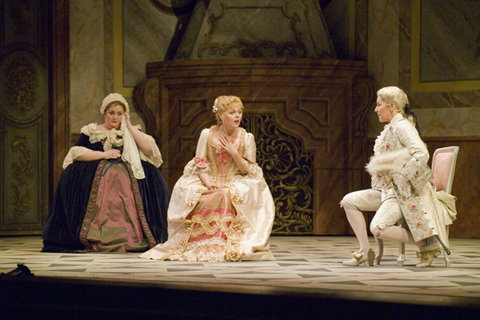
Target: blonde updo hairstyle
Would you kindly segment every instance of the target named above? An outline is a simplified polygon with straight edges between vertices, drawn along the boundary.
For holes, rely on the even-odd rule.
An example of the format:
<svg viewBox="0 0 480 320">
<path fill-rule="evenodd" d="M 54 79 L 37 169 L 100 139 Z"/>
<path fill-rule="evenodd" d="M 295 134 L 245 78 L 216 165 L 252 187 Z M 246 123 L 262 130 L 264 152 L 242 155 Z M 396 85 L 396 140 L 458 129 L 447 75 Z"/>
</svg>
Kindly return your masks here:
<svg viewBox="0 0 480 320">
<path fill-rule="evenodd" d="M 407 96 L 405 92 L 401 89 L 395 86 L 388 86 L 382 88 L 377 91 L 377 96 L 380 96 L 386 103 L 388 105 L 394 104 L 396 109 L 403 117 L 407 119 L 415 126 L 416 122 L 414 115 L 405 113 L 405 107 L 409 108 L 409 101 Z"/>
<path fill-rule="evenodd" d="M 231 104 L 238 103 L 241 107 L 242 112 L 244 109 L 244 107 L 242 102 L 240 98 L 236 96 L 229 96 L 223 95 L 225 96 L 220 96 L 216 99 L 214 104 L 212 110 L 215 114 L 218 126 L 222 125 L 223 121 L 220 117 L 220 115 L 228 109 Z"/>
</svg>

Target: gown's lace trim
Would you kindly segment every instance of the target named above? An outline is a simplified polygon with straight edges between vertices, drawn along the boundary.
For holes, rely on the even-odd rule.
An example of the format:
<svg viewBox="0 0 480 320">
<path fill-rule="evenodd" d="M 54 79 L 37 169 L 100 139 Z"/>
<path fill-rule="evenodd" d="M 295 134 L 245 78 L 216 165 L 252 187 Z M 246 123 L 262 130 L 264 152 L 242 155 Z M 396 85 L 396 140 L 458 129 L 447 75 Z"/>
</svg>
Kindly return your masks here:
<svg viewBox="0 0 480 320">
<path fill-rule="evenodd" d="M 145 135 L 148 143 L 151 149 L 152 149 L 152 153 L 148 156 L 144 154 L 142 150 L 139 148 L 140 159 L 144 161 L 148 162 L 158 168 L 162 165 L 163 161 L 161 153 L 153 137 L 149 135 Z"/>
<path fill-rule="evenodd" d="M 101 131 L 97 130 L 97 123 L 92 123 L 81 128 L 81 132 L 89 137 L 89 141 L 93 144 L 99 142 L 104 141 L 103 147 L 105 151 L 110 150 L 114 147 L 119 147 L 123 146 L 124 140 L 123 142 L 124 131 L 122 130 L 113 129 L 109 131 Z M 134 126 L 140 130 L 140 125 Z"/>
<path fill-rule="evenodd" d="M 198 168 L 195 158 L 191 160 L 190 160 L 185 167 L 184 170 L 183 174 L 186 175 L 197 175 L 201 172 L 206 172 L 210 174 L 210 164 L 207 163 L 207 166 L 204 168 Z"/>
<path fill-rule="evenodd" d="M 250 161 L 246 159 L 243 159 L 243 161 L 244 165 L 248 172 L 251 176 L 257 179 L 261 179 L 263 176 L 263 172 L 259 165 L 257 163 L 253 163 Z"/>
<path fill-rule="evenodd" d="M 192 261 L 206 261 L 210 262 L 233 261 L 240 261 L 244 254 L 240 250 L 240 242 L 241 234 L 244 233 L 242 220 L 230 214 L 221 216 L 217 213 L 212 213 L 206 219 L 198 215 L 194 215 L 191 220 L 184 220 L 187 224 L 187 229 L 181 240 L 179 248 L 168 252 L 165 258 L 167 260 Z M 226 235 L 226 240 L 219 237 L 197 241 L 190 242 L 189 240 L 200 236 L 204 234 L 212 235 L 220 230 Z M 216 224 L 210 225 L 213 221 Z"/>
<path fill-rule="evenodd" d="M 213 184 L 220 185 L 221 175 L 219 165 L 221 161 L 218 161 L 217 146 L 213 145 L 213 138 L 214 132 L 219 131 L 218 126 L 213 126 L 210 130 L 209 136 L 207 144 L 207 153 L 209 161 L 210 170 L 210 174 Z M 231 181 L 237 172 L 238 168 L 233 160 L 229 160 L 233 162 L 228 168 L 228 170 L 223 176 L 223 181 L 227 182 Z M 245 152 L 245 137 L 246 131 L 242 128 L 238 128 L 241 130 L 238 150 L 242 157 Z M 242 160 L 247 164 L 249 161 Z"/>
<path fill-rule="evenodd" d="M 103 141 L 103 148 L 105 151 L 113 149 L 114 147 L 118 149 L 124 145 L 124 131 L 122 130 L 113 129 L 109 131 L 97 131 L 97 123 L 92 123 L 81 128 L 81 132 L 89 137 L 89 141 L 91 144 Z M 148 143 L 153 152 L 149 156 L 145 155 L 139 147 L 138 150 L 140 159 L 149 163 L 159 168 L 163 162 L 161 153 L 153 137 L 149 135 L 145 134 Z M 76 158 L 86 153 L 89 149 L 85 147 L 75 146 L 72 147 L 64 160 L 63 167 L 64 169 L 76 160 Z M 141 130 L 141 126 L 136 124 L 135 128 Z M 134 176 L 139 177 L 138 173 Z"/>
<path fill-rule="evenodd" d="M 190 238 L 196 238 L 204 234 L 213 235 L 220 230 L 225 234 L 228 234 L 231 222 L 235 219 L 235 215 L 233 213 L 229 213 L 222 215 L 218 213 L 212 213 L 205 217 L 198 215 L 194 215 L 191 219 L 186 222 L 193 225 L 197 224 L 197 228 L 193 229 L 190 234 Z"/>
<path fill-rule="evenodd" d="M 206 188 L 199 188 L 188 204 L 188 209 L 182 214 L 187 230 L 183 235 L 178 248 L 168 252 L 165 258 L 167 260 L 194 261 L 207 261 L 211 262 L 222 261 L 237 261 L 241 260 L 244 254 L 240 249 L 240 243 L 241 235 L 245 232 L 244 227 L 244 215 L 239 206 L 244 200 L 239 197 L 235 186 L 231 183 L 238 169 L 234 163 L 230 164 L 228 170 L 224 174 L 224 186 L 229 189 L 230 200 L 236 211 L 236 215 L 228 214 L 221 216 L 217 213 L 212 213 L 206 217 L 195 215 L 190 219 L 187 217 L 194 209 Z M 207 143 L 207 156 L 209 160 L 206 167 L 199 168 L 194 158 L 187 164 L 184 170 L 184 174 L 197 174 L 200 172 L 209 172 L 213 183 L 218 184 L 220 176 L 219 162 L 216 161 L 216 147 L 212 145 L 212 138 L 216 128 L 215 126 L 210 129 L 209 137 Z M 204 234 L 209 235 L 215 234 L 218 230 L 222 231 L 227 239 L 219 238 L 208 239 L 190 242 L 190 239 L 194 239 Z M 239 145 L 239 152 L 242 156 L 245 152 L 245 130 L 242 130 Z M 244 159 L 245 165 L 251 168 L 255 165 Z"/>
<path fill-rule="evenodd" d="M 67 155 L 64 160 L 62 168 L 65 169 L 71 164 L 80 156 L 84 155 L 87 152 L 91 150 L 87 148 L 82 146 L 75 146 L 71 148 L 70 149 Z"/>
<path fill-rule="evenodd" d="M 96 206 L 99 186 L 103 175 L 104 170 L 109 161 L 106 160 L 101 160 L 96 170 L 85 214 L 79 235 L 79 240 L 87 249 L 91 247 L 87 236 L 92 222 L 95 217 L 97 207 Z M 143 203 L 137 179 L 134 176 L 131 168 L 128 164 L 127 167 L 128 173 L 131 180 L 133 194 L 134 196 L 138 214 L 143 232 L 147 239 L 151 248 L 153 248 L 157 243 L 152 232 L 151 231 L 147 219 L 145 215 Z"/>
</svg>

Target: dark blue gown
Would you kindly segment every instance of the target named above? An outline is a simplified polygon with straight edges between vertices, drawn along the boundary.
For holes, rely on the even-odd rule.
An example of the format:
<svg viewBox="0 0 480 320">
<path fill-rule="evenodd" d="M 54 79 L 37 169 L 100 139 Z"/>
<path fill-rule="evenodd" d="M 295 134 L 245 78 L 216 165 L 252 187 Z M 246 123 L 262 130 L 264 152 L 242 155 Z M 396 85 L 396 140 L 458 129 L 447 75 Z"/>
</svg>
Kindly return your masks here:
<svg viewBox="0 0 480 320">
<path fill-rule="evenodd" d="M 95 182 L 99 180 L 104 167 L 108 165 L 109 160 L 96 160 L 94 161 L 75 161 L 62 172 L 42 235 L 44 246 L 41 252 L 81 252 L 87 248 L 80 238 L 80 234 L 89 202 L 91 198 L 91 193 L 95 193 Z M 147 162 L 141 161 L 145 174 L 145 179 L 136 179 L 130 170 L 130 178 L 139 188 L 133 188 L 134 193 L 139 193 L 141 197 L 141 203 L 137 203 L 138 214 L 143 216 L 149 227 L 144 227 L 144 232 L 148 235 L 150 246 L 164 242 L 168 239 L 167 228 L 167 210 L 170 199 L 170 193 L 163 177 L 158 168 Z M 82 133 L 74 146 L 82 146 L 95 151 L 104 151 L 102 142 L 90 143 L 88 136 Z"/>
</svg>

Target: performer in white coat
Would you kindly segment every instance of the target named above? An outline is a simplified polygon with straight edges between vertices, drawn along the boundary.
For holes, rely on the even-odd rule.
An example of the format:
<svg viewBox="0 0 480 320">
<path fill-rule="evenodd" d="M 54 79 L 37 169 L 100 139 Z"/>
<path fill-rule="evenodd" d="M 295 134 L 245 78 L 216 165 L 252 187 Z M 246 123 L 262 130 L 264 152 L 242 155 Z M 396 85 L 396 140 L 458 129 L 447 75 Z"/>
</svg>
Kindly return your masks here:
<svg viewBox="0 0 480 320">
<path fill-rule="evenodd" d="M 213 109 L 218 124 L 202 131 L 197 146 L 196 155 L 185 167 L 183 176 L 175 184 L 168 210 L 168 241 L 140 255 L 141 258 L 160 260 L 205 261 L 210 262 L 252 260 L 275 260 L 268 243 L 274 220 L 275 208 L 271 193 L 263 177 L 263 172 L 256 162 L 256 148 L 254 136 L 239 126 L 242 118 L 244 108 L 241 100 L 235 96 L 221 96 L 216 99 Z"/>
<path fill-rule="evenodd" d="M 377 93 L 377 104 L 375 110 L 380 122 L 386 122 L 385 128 L 377 138 L 375 142 L 374 153 L 366 167 L 372 178 L 372 188 L 347 194 L 340 203 L 346 212 L 347 218 L 360 244 L 360 249 L 352 254 L 353 258 L 342 263 L 348 266 L 373 265 L 375 255 L 369 244 L 365 222 L 362 211 L 377 211 L 370 225 L 370 230 L 377 238 L 386 239 L 413 244 L 419 248 L 417 255 L 421 260 L 417 267 L 428 267 L 440 252 L 442 245 L 448 248 L 448 236 L 446 232 L 446 225 L 450 225 L 455 218 L 456 212 L 455 208 L 447 208 L 444 203 L 437 199 L 431 171 L 427 164 L 429 157 L 428 150 L 419 133 L 415 115 L 411 110 L 408 103 L 408 97 L 402 89 L 393 86 L 380 89 Z M 402 218 L 406 221 L 406 229 L 396 225 Z"/>
</svg>

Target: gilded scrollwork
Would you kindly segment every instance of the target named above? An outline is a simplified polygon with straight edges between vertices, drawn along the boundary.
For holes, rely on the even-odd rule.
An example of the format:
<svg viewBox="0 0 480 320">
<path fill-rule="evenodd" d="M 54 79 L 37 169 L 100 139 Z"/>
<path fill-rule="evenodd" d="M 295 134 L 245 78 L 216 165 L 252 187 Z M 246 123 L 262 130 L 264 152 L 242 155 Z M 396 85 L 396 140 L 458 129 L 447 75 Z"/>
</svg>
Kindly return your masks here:
<svg viewBox="0 0 480 320">
<path fill-rule="evenodd" d="M 24 57 L 18 57 L 9 63 L 5 70 L 6 83 L 5 83 L 7 95 L 6 98 L 10 106 L 16 109 L 17 112 L 24 112 L 33 108 L 36 100 L 36 95 L 35 90 L 37 86 L 36 83 L 37 73 L 33 64 Z"/>
<path fill-rule="evenodd" d="M 218 21 L 222 19 L 225 13 L 229 8 L 221 3 L 221 13 L 217 16 L 213 14 L 209 16 L 207 21 L 210 26 L 209 32 L 205 34 L 205 41 L 198 50 L 198 57 L 203 58 L 206 51 L 210 56 L 214 56 L 218 54 L 222 56 L 227 56 L 232 49 L 236 49 L 240 51 L 240 56 L 244 58 L 256 58 L 270 56 L 267 52 L 269 50 L 274 52 L 274 56 L 285 56 L 301 58 L 306 58 L 308 53 L 307 47 L 303 42 L 301 32 L 298 31 L 296 26 L 300 19 L 297 13 L 288 14 L 286 4 L 281 8 L 284 17 L 290 21 L 290 27 L 294 34 L 295 41 L 283 42 L 277 42 L 266 40 L 258 41 L 254 42 L 250 41 L 233 41 L 229 43 L 221 43 L 211 42 L 212 36 L 216 29 Z"/>
<path fill-rule="evenodd" d="M 30 210 L 31 206 L 28 202 L 29 198 L 27 187 L 32 176 L 31 172 L 32 166 L 32 153 L 26 141 L 26 137 L 22 137 L 16 134 L 15 133 L 15 138 L 11 145 L 13 153 L 17 152 L 21 153 L 14 162 L 13 160 L 11 166 L 13 177 L 13 199 L 12 214 L 15 216 L 20 216 L 24 215 Z"/>
<path fill-rule="evenodd" d="M 313 154 L 302 151 L 301 141 L 280 129 L 276 124 L 272 115 L 244 115 L 243 126 L 255 135 L 257 150 L 257 161 L 262 168 L 265 179 L 272 193 L 276 208 L 276 215 L 273 228 L 273 234 L 313 234 Z"/>
</svg>

